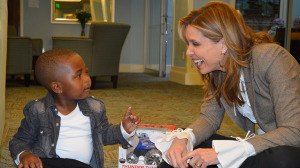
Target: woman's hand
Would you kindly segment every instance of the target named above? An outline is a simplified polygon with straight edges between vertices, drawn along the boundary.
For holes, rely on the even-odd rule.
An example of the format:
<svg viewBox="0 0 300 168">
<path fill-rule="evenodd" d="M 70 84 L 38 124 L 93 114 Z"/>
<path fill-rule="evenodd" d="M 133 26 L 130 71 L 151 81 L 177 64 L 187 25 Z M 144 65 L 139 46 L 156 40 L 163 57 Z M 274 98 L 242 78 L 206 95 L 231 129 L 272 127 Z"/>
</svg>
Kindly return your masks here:
<svg viewBox="0 0 300 168">
<path fill-rule="evenodd" d="M 175 138 L 172 143 L 172 144 L 169 149 L 166 155 L 166 157 L 168 161 L 169 164 L 175 168 L 184 168 L 188 167 L 188 163 L 187 165 L 186 160 L 183 160 L 182 156 L 184 156 L 186 154 L 187 150 L 187 139 L 181 139 Z"/>
<path fill-rule="evenodd" d="M 39 157 L 28 151 L 24 151 L 19 157 L 20 161 L 20 165 L 19 163 L 18 168 L 43 168 L 43 166 L 42 162 Z"/>
<path fill-rule="evenodd" d="M 210 165 L 214 165 L 219 164 L 219 161 L 217 157 L 217 154 L 214 149 L 210 148 L 200 148 L 193 151 L 187 153 L 183 156 L 182 160 L 184 161 L 190 159 L 189 164 L 194 168 L 205 168 Z"/>
</svg>

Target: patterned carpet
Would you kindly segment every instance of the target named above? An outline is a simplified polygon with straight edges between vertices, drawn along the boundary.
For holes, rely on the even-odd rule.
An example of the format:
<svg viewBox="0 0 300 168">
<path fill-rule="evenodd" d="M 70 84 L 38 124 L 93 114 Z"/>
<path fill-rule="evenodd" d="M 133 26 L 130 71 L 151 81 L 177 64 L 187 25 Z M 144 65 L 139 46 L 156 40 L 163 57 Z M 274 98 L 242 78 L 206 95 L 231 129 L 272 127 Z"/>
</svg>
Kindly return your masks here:
<svg viewBox="0 0 300 168">
<path fill-rule="evenodd" d="M 161 78 L 146 74 L 135 74 L 121 73 L 119 77 L 118 88 L 114 90 L 108 77 L 97 78 L 96 89 L 91 91 L 90 94 L 100 99 L 105 103 L 107 111 L 107 115 L 111 123 L 116 124 L 120 123 L 124 113 L 129 105 L 142 119 L 142 123 L 151 124 L 174 125 L 178 128 L 183 128 L 188 126 L 198 115 L 202 101 L 203 95 L 203 90 L 201 86 L 187 86 L 174 83 L 169 81 L 169 78 Z M 10 168 L 14 167 L 8 148 L 9 141 L 18 129 L 20 122 L 23 117 L 22 110 L 27 102 L 34 99 L 44 97 L 47 92 L 42 86 L 32 85 L 29 87 L 24 87 L 23 81 L 15 80 L 7 80 L 6 99 L 6 111 L 4 132 L 1 146 L 0 161 L 0 168 Z M 105 168 L 117 168 L 118 149 L 118 145 L 104 146 Z M 245 133 L 234 125 L 227 115 L 225 117 L 218 133 L 228 136 L 239 136 L 243 137 Z"/>
</svg>

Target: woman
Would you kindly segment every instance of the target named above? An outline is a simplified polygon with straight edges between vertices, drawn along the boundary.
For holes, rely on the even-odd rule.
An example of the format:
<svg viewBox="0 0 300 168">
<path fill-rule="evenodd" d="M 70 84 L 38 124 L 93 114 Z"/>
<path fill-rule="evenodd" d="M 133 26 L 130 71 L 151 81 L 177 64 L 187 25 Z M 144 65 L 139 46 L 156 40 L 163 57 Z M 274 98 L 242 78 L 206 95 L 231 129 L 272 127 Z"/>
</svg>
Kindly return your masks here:
<svg viewBox="0 0 300 168">
<path fill-rule="evenodd" d="M 241 14 L 226 3 L 213 1 L 206 4 L 198 10 L 193 11 L 187 16 L 181 19 L 179 23 L 179 33 L 182 39 L 188 44 L 187 55 L 191 57 L 193 62 L 201 74 L 203 80 L 207 82 L 205 101 L 202 106 L 200 115 L 196 121 L 188 127 L 193 131 L 186 131 L 190 138 L 175 138 L 165 156 L 167 162 L 174 167 L 188 167 L 187 161 L 191 167 L 206 167 L 210 165 L 216 165 L 220 167 L 299 167 L 300 148 L 300 68 L 297 62 L 284 48 L 272 43 L 272 37 L 265 33 L 256 33 L 246 25 Z M 215 135 L 221 124 L 225 111 L 227 112 L 235 124 L 247 132 L 255 133 L 257 127 L 256 135 L 248 133 L 246 139 L 237 138 L 237 140 Z M 201 144 L 198 149 L 188 152 L 186 147 L 188 141 L 192 141 L 194 146 Z M 158 167 L 169 167 L 165 162 Z M 227 140 L 214 140 L 218 138 Z"/>
</svg>

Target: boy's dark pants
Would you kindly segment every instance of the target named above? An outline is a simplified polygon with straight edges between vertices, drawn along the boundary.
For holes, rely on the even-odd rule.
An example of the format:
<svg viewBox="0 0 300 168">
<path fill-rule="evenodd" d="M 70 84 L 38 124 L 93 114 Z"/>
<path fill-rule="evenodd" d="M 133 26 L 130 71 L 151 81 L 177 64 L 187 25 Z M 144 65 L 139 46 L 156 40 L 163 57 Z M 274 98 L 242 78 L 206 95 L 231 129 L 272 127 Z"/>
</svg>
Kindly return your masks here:
<svg viewBox="0 0 300 168">
<path fill-rule="evenodd" d="M 246 159 L 240 167 L 241 168 L 300 168 L 300 148 L 288 146 L 279 146 L 277 147 L 271 148 L 264 151 L 254 156 L 252 156 Z M 212 148 L 212 140 L 236 140 L 233 138 L 231 138 L 215 134 L 207 140 L 202 143 L 194 148 L 194 149 L 201 148 Z M 167 164 L 167 163 L 163 161 L 162 163 L 158 165 L 158 168 L 171 168 L 173 167 Z M 208 168 L 217 168 L 217 165 L 211 165 L 213 166 L 208 166 Z"/>
<path fill-rule="evenodd" d="M 72 159 L 55 158 L 41 158 L 41 160 L 43 164 L 43 168 L 92 168 L 92 167 L 86 164 L 76 160 Z"/>
</svg>

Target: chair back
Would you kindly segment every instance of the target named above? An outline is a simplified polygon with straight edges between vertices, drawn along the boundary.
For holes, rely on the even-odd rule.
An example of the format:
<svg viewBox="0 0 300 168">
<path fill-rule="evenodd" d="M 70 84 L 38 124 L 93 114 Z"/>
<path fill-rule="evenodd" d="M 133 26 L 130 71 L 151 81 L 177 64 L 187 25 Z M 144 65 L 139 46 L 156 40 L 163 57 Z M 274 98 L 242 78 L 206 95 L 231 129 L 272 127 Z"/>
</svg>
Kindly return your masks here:
<svg viewBox="0 0 300 168">
<path fill-rule="evenodd" d="M 92 22 L 90 28 L 89 34 L 89 38 L 93 40 L 91 64 L 92 66 L 88 68 L 91 69 L 92 75 L 96 76 L 107 75 L 118 75 L 119 69 L 120 57 L 123 45 L 130 28 L 130 25 L 121 23 L 109 22 Z"/>
<path fill-rule="evenodd" d="M 27 37 L 8 37 L 7 42 L 7 66 L 6 73 L 11 75 L 20 74 L 31 74 L 32 68 L 32 42 L 31 38 Z"/>
</svg>

